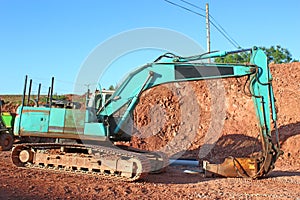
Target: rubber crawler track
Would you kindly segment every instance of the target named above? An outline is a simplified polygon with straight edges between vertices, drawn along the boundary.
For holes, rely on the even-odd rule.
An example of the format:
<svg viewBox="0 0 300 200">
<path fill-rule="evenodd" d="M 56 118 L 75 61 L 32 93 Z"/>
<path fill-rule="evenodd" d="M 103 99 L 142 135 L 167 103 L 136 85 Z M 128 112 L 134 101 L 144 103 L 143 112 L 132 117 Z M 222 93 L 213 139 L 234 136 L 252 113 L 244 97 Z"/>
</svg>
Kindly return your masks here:
<svg viewBox="0 0 300 200">
<path fill-rule="evenodd" d="M 18 167 L 29 168 L 35 168 L 48 170 L 52 170 L 61 172 L 64 171 L 73 173 L 88 174 L 100 176 L 107 178 L 116 180 L 129 181 L 134 181 L 145 178 L 151 170 L 151 166 L 150 162 L 148 158 L 142 154 L 137 153 L 123 150 L 118 148 L 98 146 L 92 145 L 64 144 L 44 143 L 30 143 L 17 145 L 12 149 L 11 158 L 14 165 Z M 58 150 L 62 148 L 64 148 L 73 151 L 68 156 L 84 157 L 84 158 L 88 157 L 92 160 L 96 160 L 100 155 L 102 160 L 106 158 L 106 157 L 110 159 L 110 161 L 113 156 L 117 159 L 133 159 L 136 164 L 135 168 L 136 173 L 129 177 L 120 175 L 120 173 L 109 172 L 106 170 L 99 170 L 95 171 L 87 170 L 89 167 L 84 168 L 84 167 L 74 169 L 72 166 L 76 165 L 76 163 L 71 163 L 57 166 L 53 165 L 50 166 L 46 164 L 37 163 L 33 160 L 37 154 L 42 154 L 46 157 L 50 155 L 52 156 L 60 156 L 62 153 L 53 153 L 53 150 Z M 32 162 L 22 162 L 20 159 L 20 153 L 24 150 L 32 153 Z M 77 153 L 75 152 L 81 152 L 83 151 L 87 151 L 91 152 L 87 154 Z"/>
</svg>

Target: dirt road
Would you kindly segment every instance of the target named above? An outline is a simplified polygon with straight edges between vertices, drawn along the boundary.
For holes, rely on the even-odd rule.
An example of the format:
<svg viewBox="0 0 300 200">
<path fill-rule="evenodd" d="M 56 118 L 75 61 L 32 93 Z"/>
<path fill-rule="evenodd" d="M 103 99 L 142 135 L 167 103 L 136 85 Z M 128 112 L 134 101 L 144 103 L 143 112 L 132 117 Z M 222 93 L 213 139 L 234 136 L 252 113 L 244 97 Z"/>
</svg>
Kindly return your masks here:
<svg viewBox="0 0 300 200">
<path fill-rule="evenodd" d="M 289 199 L 300 200 L 300 166 L 287 168 L 288 167 L 277 167 L 267 178 L 258 180 L 227 178 L 205 178 L 198 174 L 185 174 L 183 171 L 186 167 L 168 167 L 166 172 L 161 174 L 150 175 L 147 179 L 131 183 L 114 181 L 88 175 L 81 175 L 52 172 L 41 170 L 20 169 L 13 166 L 10 160 L 10 152 L 0 152 L 0 199 L 35 199 L 39 200 L 46 199 Z"/>
</svg>

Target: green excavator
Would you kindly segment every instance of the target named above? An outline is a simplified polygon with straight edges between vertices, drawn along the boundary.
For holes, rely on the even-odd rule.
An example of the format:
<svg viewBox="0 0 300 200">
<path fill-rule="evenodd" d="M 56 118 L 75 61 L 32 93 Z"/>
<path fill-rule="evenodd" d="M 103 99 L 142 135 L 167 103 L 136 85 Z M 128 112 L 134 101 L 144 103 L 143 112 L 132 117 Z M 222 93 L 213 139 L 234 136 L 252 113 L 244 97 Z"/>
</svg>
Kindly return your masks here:
<svg viewBox="0 0 300 200">
<path fill-rule="evenodd" d="M 26 143 L 15 145 L 12 151 L 12 162 L 19 167 L 90 173 L 123 180 L 132 181 L 145 177 L 149 173 L 163 171 L 170 161 L 163 152 L 151 152 L 113 144 L 123 141 L 130 141 L 132 134 L 123 128 L 138 102 L 143 91 L 167 83 L 249 76 L 249 92 L 253 100 L 260 129 L 260 135 L 262 150 L 259 154 L 253 157 L 241 158 L 227 158 L 222 164 L 215 164 L 207 162 L 202 163 L 205 172 L 227 177 L 246 177 L 257 178 L 265 176 L 274 168 L 276 160 L 282 153 L 279 145 L 276 121 L 277 120 L 274 96 L 272 86 L 272 78 L 265 53 L 261 49 L 255 48 L 233 51 L 226 51 L 207 53 L 200 55 L 185 57 L 178 56 L 171 53 L 167 53 L 161 56 L 153 62 L 140 67 L 130 73 L 107 100 L 103 92 L 99 106 L 91 108 L 86 104 L 86 109 L 72 109 L 64 107 L 54 107 L 51 98 L 48 106 L 26 106 L 24 99 L 22 105 L 18 108 L 14 126 L 14 137 L 31 137 L 61 139 L 67 139 L 77 141 L 83 141 L 83 144 L 51 142 L 37 143 Z M 208 63 L 202 62 L 207 60 L 232 54 L 240 53 L 246 51 L 251 53 L 250 64 L 234 64 L 228 63 L 224 64 Z M 275 125 L 274 138 L 272 134 L 272 125 Z"/>
</svg>

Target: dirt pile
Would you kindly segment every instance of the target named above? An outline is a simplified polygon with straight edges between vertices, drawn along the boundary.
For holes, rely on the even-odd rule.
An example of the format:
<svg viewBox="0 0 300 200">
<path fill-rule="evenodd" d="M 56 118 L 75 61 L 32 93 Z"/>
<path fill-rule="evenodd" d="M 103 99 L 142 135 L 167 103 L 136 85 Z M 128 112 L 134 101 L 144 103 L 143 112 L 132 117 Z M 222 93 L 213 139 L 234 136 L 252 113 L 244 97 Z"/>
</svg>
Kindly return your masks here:
<svg viewBox="0 0 300 200">
<path fill-rule="evenodd" d="M 296 63 L 271 65 L 271 71 L 273 76 L 273 80 L 274 92 L 276 97 L 278 110 L 278 124 L 280 136 L 280 140 L 282 148 L 285 153 L 280 161 L 279 159 L 278 165 L 285 165 L 287 168 L 291 166 L 296 166 L 300 169 L 299 159 L 300 149 L 300 88 L 300 63 L 298 62 Z"/>
<path fill-rule="evenodd" d="M 19 104 L 15 104 L 14 102 L 5 102 L 5 104 L 1 106 L 3 107 L 1 108 L 3 112 L 5 112 L 16 113 L 17 107 L 18 109 Z"/>
<path fill-rule="evenodd" d="M 143 93 L 140 102 L 135 110 L 135 123 L 138 130 L 132 142 L 132 146 L 150 150 L 161 150 L 172 156 L 186 156 L 195 158 L 199 157 L 214 162 L 219 162 L 224 158 L 228 156 L 247 156 L 260 150 L 260 143 L 258 137 L 259 130 L 257 125 L 257 121 L 253 103 L 251 98 L 247 94 L 247 90 L 246 85 L 247 77 L 240 78 L 232 78 L 220 80 L 200 81 L 194 81 L 186 83 L 174 83 L 154 88 Z M 299 136 L 300 130 L 300 73 L 298 69 L 300 68 L 300 63 L 292 63 L 290 64 L 276 64 L 270 65 L 271 72 L 273 76 L 273 84 L 278 112 L 278 125 L 280 136 L 280 141 L 282 148 L 286 153 L 284 158 L 290 160 L 297 159 L 299 154 L 300 144 Z"/>
</svg>

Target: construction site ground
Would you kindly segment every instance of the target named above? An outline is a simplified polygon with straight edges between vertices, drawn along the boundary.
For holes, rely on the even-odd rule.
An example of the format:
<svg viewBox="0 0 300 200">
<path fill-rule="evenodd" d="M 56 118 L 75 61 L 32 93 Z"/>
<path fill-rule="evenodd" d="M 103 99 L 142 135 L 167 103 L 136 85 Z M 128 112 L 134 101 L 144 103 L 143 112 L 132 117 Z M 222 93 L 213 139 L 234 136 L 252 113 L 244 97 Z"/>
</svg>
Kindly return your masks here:
<svg viewBox="0 0 300 200">
<path fill-rule="evenodd" d="M 300 63 L 292 63 L 290 64 L 271 65 L 271 70 L 273 77 L 273 84 L 278 112 L 278 118 L 279 142 L 285 154 L 277 160 L 275 169 L 264 178 L 256 180 L 245 178 L 206 178 L 201 173 L 191 174 L 185 173 L 184 170 L 198 170 L 194 167 L 184 166 L 168 166 L 165 173 L 157 174 L 150 174 L 147 178 L 134 182 L 125 182 L 107 179 L 102 177 L 83 174 L 72 174 L 64 172 L 59 172 L 18 168 L 13 165 L 10 158 L 10 152 L 0 152 L 0 199 L 289 199 L 300 200 L 300 99 Z M 206 160 L 212 163 L 219 163 L 229 156 L 239 157 L 254 154 L 261 150 L 259 143 L 258 128 L 253 104 L 250 97 L 246 95 L 248 91 L 246 85 L 247 77 L 238 78 L 232 78 L 220 81 L 203 81 L 184 83 L 178 83 L 157 87 L 143 93 L 141 99 L 134 112 L 134 119 L 135 131 L 133 139 L 128 145 L 139 148 L 154 151 L 163 151 L 174 159 L 181 158 L 189 159 Z"/>
</svg>

